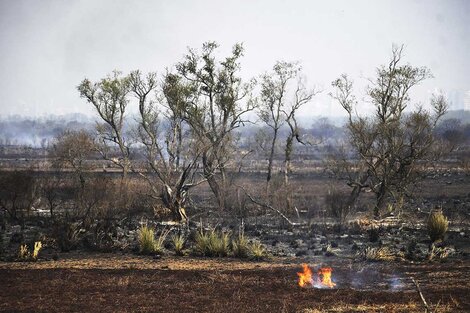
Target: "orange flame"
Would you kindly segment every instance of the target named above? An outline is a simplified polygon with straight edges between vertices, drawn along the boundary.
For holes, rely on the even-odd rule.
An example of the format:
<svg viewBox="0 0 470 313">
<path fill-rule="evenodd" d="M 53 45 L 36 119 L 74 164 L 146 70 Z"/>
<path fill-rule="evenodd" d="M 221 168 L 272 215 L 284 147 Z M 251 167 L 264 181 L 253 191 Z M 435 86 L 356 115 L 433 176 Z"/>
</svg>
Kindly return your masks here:
<svg viewBox="0 0 470 313">
<path fill-rule="evenodd" d="M 311 270 L 308 266 L 307 264 L 302 264 L 303 272 L 298 272 L 297 274 L 299 277 L 298 285 L 301 287 L 305 287 L 307 285 L 312 285 L 313 283 L 313 275 Z"/>
<path fill-rule="evenodd" d="M 330 288 L 332 288 L 337 285 L 331 281 L 331 278 L 332 268 L 328 267 L 324 268 L 320 268 L 318 272 L 319 278 L 319 280 L 321 284 Z"/>
<path fill-rule="evenodd" d="M 325 287 L 332 288 L 336 286 L 336 284 L 332 282 L 331 277 L 332 272 L 332 268 L 328 267 L 318 269 L 318 280 L 315 282 L 312 271 L 307 264 L 302 264 L 303 271 L 297 273 L 298 277 L 299 277 L 298 284 L 301 287 L 313 286 L 319 288 Z"/>
</svg>

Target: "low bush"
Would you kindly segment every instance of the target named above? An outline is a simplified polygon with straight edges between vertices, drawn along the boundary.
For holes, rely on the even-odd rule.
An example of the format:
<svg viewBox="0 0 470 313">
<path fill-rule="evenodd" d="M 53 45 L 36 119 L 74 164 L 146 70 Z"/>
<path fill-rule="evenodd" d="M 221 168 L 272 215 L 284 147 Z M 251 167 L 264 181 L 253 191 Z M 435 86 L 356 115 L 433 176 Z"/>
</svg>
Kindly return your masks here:
<svg viewBox="0 0 470 313">
<path fill-rule="evenodd" d="M 432 242 L 436 242 L 436 241 L 444 239 L 444 236 L 447 231 L 448 227 L 448 222 L 447 218 L 443 215 L 442 211 L 435 211 L 430 214 L 427 225 L 427 228 L 429 236 Z"/>
</svg>

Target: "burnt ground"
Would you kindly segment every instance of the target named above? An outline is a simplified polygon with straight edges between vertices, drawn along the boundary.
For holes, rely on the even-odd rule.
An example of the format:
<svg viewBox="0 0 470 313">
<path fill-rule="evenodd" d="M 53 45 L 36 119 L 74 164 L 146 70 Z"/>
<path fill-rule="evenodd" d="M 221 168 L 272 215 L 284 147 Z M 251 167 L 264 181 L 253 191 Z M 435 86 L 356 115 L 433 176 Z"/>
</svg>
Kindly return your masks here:
<svg viewBox="0 0 470 313">
<path fill-rule="evenodd" d="M 264 262 L 242 261 L 228 258 L 216 259 L 180 257 L 166 257 L 162 259 L 124 254 L 83 254 L 75 253 L 62 255 L 59 261 L 41 261 L 34 263 L 0 263 L 0 311 L 5 312 L 313 312 L 424 312 L 424 307 L 409 277 L 419 280 L 425 299 L 434 305 L 439 304 L 436 312 L 470 312 L 470 260 L 449 260 L 445 263 L 428 263 L 417 265 L 406 263 L 359 263 L 343 260 L 332 260 L 333 278 L 337 285 L 336 289 L 301 289 L 296 282 L 301 261 L 297 258 L 274 258 Z M 319 264 L 310 263 L 313 269 Z"/>
</svg>

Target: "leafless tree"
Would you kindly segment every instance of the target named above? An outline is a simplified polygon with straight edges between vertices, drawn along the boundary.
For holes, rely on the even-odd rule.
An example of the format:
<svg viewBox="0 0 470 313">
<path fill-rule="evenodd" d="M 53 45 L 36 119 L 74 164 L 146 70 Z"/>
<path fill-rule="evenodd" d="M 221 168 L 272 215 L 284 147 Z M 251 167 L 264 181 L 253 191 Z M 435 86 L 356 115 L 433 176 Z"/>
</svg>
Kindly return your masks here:
<svg viewBox="0 0 470 313">
<path fill-rule="evenodd" d="M 27 170 L 23 171 L 4 171 L 0 172 L 0 210 L 7 214 L 13 220 L 20 223 L 24 227 L 25 218 L 30 212 L 33 205 L 37 199 L 37 185 L 36 180 L 31 170 Z"/>
<path fill-rule="evenodd" d="M 269 146 L 268 163 L 266 182 L 266 194 L 269 198 L 269 186 L 272 176 L 273 162 L 280 129 L 286 122 L 287 117 L 284 113 L 287 105 L 288 91 L 288 84 L 290 81 L 295 79 L 300 70 L 300 68 L 297 63 L 282 62 L 278 61 L 273 68 L 273 72 L 264 74 L 261 79 L 261 92 L 260 101 L 257 112 L 260 119 L 269 127 L 272 132 L 270 135 L 272 139 Z"/>
<path fill-rule="evenodd" d="M 378 216 L 380 211 L 385 205 L 388 198 L 397 199 L 410 193 L 409 187 L 418 180 L 418 166 L 420 162 L 432 160 L 435 140 L 433 130 L 441 117 L 445 114 L 447 107 L 445 99 L 441 96 L 436 96 L 431 99 L 433 114 L 419 107 L 408 113 L 404 112 L 410 101 L 409 90 L 427 78 L 432 76 L 426 67 L 414 67 L 408 64 L 402 64 L 402 57 L 403 47 L 393 46 L 391 60 L 387 66 L 382 66 L 377 69 L 377 76 L 374 80 L 370 80 L 370 85 L 367 90 L 367 95 L 375 109 L 374 114 L 370 116 L 359 115 L 356 110 L 357 102 L 353 94 L 353 83 L 345 74 L 332 83 L 336 91 L 330 95 L 337 100 L 348 114 L 347 126 L 349 133 L 349 142 L 357 160 L 352 166 L 345 165 L 349 161 L 345 157 L 340 167 L 348 171 L 348 185 L 353 188 L 347 205 L 353 205 L 363 188 L 369 188 L 376 196 L 375 213 Z"/>
<path fill-rule="evenodd" d="M 54 164 L 56 167 L 61 169 L 66 168 L 71 168 L 79 181 L 82 189 L 85 187 L 85 176 L 88 169 L 86 162 L 96 150 L 96 146 L 93 139 L 89 133 L 83 130 L 77 131 L 72 131 L 68 130 L 61 133 L 54 139 L 52 144 L 51 155 L 54 159 Z"/>
</svg>

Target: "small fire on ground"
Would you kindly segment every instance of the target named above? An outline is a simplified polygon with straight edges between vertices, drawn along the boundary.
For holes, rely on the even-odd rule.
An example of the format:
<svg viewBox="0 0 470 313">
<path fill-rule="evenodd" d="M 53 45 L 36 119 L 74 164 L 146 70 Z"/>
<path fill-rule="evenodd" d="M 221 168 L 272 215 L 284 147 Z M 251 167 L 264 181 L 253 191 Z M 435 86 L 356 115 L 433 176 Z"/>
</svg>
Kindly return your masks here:
<svg viewBox="0 0 470 313">
<path fill-rule="evenodd" d="M 299 277 L 298 284 L 301 287 L 329 288 L 336 287 L 336 284 L 332 282 L 332 276 L 331 278 L 332 271 L 332 267 L 325 267 L 321 268 L 317 271 L 317 275 L 314 275 L 310 267 L 306 264 L 302 264 L 303 271 L 297 273 L 298 277 Z"/>
</svg>

